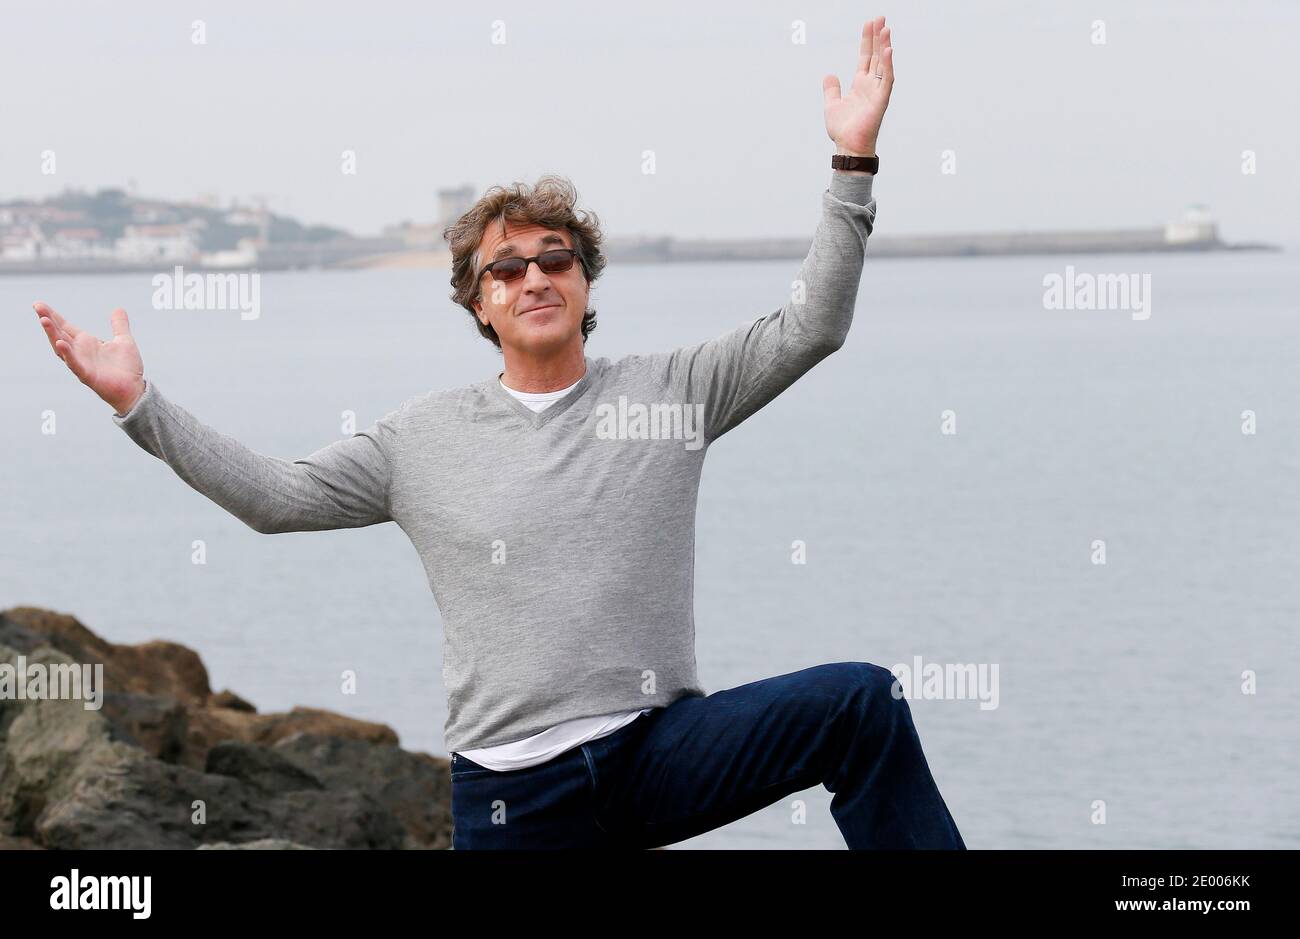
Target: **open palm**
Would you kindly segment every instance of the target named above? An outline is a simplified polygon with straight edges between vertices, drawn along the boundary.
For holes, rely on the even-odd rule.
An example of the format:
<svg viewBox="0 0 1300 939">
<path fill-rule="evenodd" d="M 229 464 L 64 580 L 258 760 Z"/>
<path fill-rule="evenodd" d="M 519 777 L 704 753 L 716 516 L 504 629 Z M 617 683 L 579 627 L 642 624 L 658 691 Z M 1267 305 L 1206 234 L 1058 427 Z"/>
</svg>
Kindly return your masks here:
<svg viewBox="0 0 1300 939">
<path fill-rule="evenodd" d="M 894 81 L 893 59 L 890 30 L 885 24 L 885 16 L 865 22 L 862 32 L 858 62 L 847 94 L 841 96 L 839 78 L 833 74 L 823 77 L 826 130 L 841 151 L 857 155 L 874 155 L 877 139 Z"/>
<path fill-rule="evenodd" d="M 125 413 L 143 391 L 143 363 L 137 347 L 130 333 L 127 313 L 119 307 L 111 313 L 112 340 L 105 341 L 75 326 L 47 304 L 37 301 L 33 306 L 54 352 L 80 380 L 120 413 Z"/>
</svg>

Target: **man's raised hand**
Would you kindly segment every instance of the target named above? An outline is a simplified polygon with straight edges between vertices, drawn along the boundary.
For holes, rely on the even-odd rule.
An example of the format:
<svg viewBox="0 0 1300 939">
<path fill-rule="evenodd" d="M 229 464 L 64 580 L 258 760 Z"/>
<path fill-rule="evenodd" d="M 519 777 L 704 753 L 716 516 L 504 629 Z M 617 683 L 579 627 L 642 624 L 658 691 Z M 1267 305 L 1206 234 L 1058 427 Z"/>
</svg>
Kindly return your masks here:
<svg viewBox="0 0 1300 939">
<path fill-rule="evenodd" d="M 111 313 L 112 340 L 104 341 L 76 327 L 47 304 L 38 301 L 33 305 L 55 355 L 61 359 L 78 379 L 89 387 L 120 414 L 125 414 L 144 391 L 142 358 L 130 333 L 128 317 L 124 309 L 118 308 Z"/>
<path fill-rule="evenodd" d="M 847 94 L 841 97 L 839 78 L 833 74 L 826 75 L 823 81 L 826 129 L 840 153 L 863 156 L 875 156 L 877 138 L 893 85 L 894 73 L 890 30 L 885 24 L 885 16 L 865 22 L 862 32 L 858 62 Z"/>
</svg>

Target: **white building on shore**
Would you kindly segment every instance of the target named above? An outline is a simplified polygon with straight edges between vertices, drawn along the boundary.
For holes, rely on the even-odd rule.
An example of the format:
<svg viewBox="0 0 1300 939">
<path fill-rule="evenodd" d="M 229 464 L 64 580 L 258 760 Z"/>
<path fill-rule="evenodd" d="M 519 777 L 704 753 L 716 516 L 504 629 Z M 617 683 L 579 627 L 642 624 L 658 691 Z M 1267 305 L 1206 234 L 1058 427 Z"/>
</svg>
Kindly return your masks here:
<svg viewBox="0 0 1300 939">
<path fill-rule="evenodd" d="M 15 225 L 0 234 L 0 258 L 6 261 L 25 262 L 35 261 L 44 255 L 44 239 L 38 226 L 34 225 L 21 226 Z"/>
<path fill-rule="evenodd" d="M 55 232 L 45 247 L 44 257 L 71 259 L 99 258 L 108 259 L 115 256 L 114 246 L 96 227 L 61 229 Z"/>
<path fill-rule="evenodd" d="M 232 249 L 203 252 L 200 259 L 201 266 L 205 268 L 250 268 L 257 264 L 258 257 L 259 239 L 246 237 L 238 240 L 236 249 Z"/>
<path fill-rule="evenodd" d="M 169 224 L 165 225 L 126 225 L 123 236 L 117 239 L 115 254 L 118 261 L 133 264 L 155 262 L 193 262 L 199 259 L 199 245 L 194 226 L 190 224 Z"/>
</svg>

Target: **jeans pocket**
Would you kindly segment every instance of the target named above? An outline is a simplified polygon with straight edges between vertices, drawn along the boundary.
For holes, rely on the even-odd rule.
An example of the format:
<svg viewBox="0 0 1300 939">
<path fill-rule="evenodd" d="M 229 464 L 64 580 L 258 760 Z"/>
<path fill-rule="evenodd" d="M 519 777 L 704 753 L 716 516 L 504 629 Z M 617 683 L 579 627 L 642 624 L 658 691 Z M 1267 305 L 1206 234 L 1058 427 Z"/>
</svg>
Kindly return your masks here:
<svg viewBox="0 0 1300 939">
<path fill-rule="evenodd" d="M 493 775 L 498 772 L 482 766 L 458 754 L 453 754 L 450 763 L 450 776 L 453 781 Z"/>
</svg>

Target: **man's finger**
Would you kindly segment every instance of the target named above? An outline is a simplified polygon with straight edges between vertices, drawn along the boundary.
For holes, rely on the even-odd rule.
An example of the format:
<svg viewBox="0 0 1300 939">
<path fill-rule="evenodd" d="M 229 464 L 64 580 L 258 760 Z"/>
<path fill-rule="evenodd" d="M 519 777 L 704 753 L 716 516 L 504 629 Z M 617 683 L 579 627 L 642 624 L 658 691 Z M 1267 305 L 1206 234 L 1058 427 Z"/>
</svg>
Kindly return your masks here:
<svg viewBox="0 0 1300 939">
<path fill-rule="evenodd" d="M 893 60 L 892 37 L 890 30 L 886 26 L 881 33 L 881 53 L 879 70 L 883 77 L 881 83 L 887 98 L 892 87 L 894 77 Z"/>
<path fill-rule="evenodd" d="M 62 340 L 70 344 L 74 341 L 74 337 L 70 335 L 55 322 L 45 315 L 40 321 L 48 336 L 52 345 L 58 340 Z"/>
<path fill-rule="evenodd" d="M 841 95 L 840 84 L 838 77 L 834 75 L 826 75 L 823 80 L 824 102 L 828 105 L 840 99 Z"/>
<path fill-rule="evenodd" d="M 56 339 L 63 338 L 56 326 L 48 316 L 42 314 L 39 322 L 43 329 L 52 348 L 57 353 Z"/>
<path fill-rule="evenodd" d="M 883 32 L 885 28 L 882 16 L 876 20 L 874 24 L 874 37 L 871 60 L 869 68 L 869 72 L 873 77 L 882 72 Z"/>
<path fill-rule="evenodd" d="M 874 20 L 868 20 L 864 24 L 861 36 L 857 71 L 866 71 L 869 65 L 874 43 Z"/>
<path fill-rule="evenodd" d="M 42 302 L 34 305 L 38 312 L 48 316 L 70 340 L 74 339 L 81 331 L 68 321 L 52 307 Z"/>
<path fill-rule="evenodd" d="M 79 379 L 82 377 L 82 373 L 80 363 L 72 349 L 71 345 L 64 340 L 61 339 L 56 342 L 56 353 Z"/>
<path fill-rule="evenodd" d="M 50 309 L 46 305 L 34 302 L 33 306 L 37 313 L 39 322 L 49 338 L 52 346 L 55 340 L 63 334 L 51 316 Z"/>
<path fill-rule="evenodd" d="M 112 311 L 111 318 L 112 333 L 113 337 L 129 335 L 129 323 L 126 311 L 121 308 L 117 308 Z"/>
</svg>

